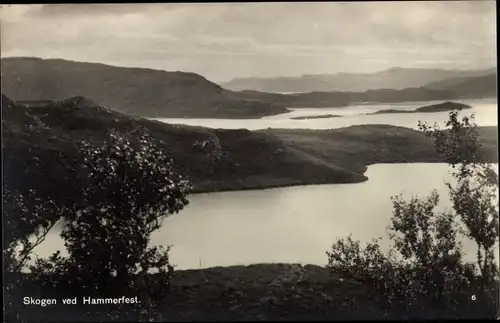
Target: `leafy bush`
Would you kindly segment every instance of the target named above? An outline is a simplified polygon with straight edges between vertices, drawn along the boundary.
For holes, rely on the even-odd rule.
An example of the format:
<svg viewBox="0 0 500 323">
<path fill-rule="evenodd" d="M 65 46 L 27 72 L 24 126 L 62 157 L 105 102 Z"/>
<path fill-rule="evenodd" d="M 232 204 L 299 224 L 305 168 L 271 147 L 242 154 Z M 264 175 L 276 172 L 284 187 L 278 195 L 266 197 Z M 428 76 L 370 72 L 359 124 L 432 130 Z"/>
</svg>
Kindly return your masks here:
<svg viewBox="0 0 500 323">
<path fill-rule="evenodd" d="M 83 142 L 81 146 L 81 167 L 77 184 L 82 195 L 73 197 L 71 207 L 65 207 L 61 215 L 63 224 L 62 235 L 69 256 L 63 258 L 59 250 L 47 259 L 37 259 L 34 264 L 29 266 L 31 280 L 48 293 L 71 290 L 73 296 L 90 296 L 106 298 L 125 295 L 142 297 L 144 306 L 154 306 L 150 297 L 152 292 L 156 298 L 166 292 L 174 269 L 169 260 L 169 248 L 148 245 L 151 233 L 161 227 L 164 218 L 183 209 L 188 203 L 187 197 L 191 189 L 190 183 L 172 171 L 172 161 L 154 143 L 153 139 L 144 131 L 132 142 L 127 135 L 112 131 L 106 141 L 99 143 Z M 57 205 L 32 201 L 30 208 L 26 207 L 25 198 L 16 194 L 5 195 L 13 209 L 12 214 L 23 212 L 33 213 L 40 208 L 40 216 L 31 217 L 28 224 L 22 223 L 11 227 L 32 224 L 30 233 L 35 232 L 43 238 L 54 223 L 32 221 L 43 219 L 44 213 L 61 212 Z M 11 272 L 19 276 L 21 268 L 25 267 L 34 246 L 26 234 L 10 237 L 11 248 L 4 251 L 4 258 L 11 259 Z M 153 284 L 146 279 L 152 271 L 158 271 L 158 278 Z M 20 243 L 25 247 L 19 251 L 13 252 Z"/>
<path fill-rule="evenodd" d="M 91 281 L 97 285 L 88 287 L 97 291 L 105 288 L 106 282 L 114 275 L 121 284 L 127 283 L 132 275 L 140 270 L 147 272 L 154 267 L 164 273 L 169 270 L 167 250 L 158 247 L 148 248 L 150 234 L 162 226 L 162 221 L 168 214 L 177 213 L 188 203 L 187 196 L 191 187 L 188 182 L 172 171 L 170 159 L 152 143 L 152 139 L 146 134 L 140 136 L 137 143 L 131 143 L 126 136 L 112 132 L 108 140 L 98 147 L 86 141 L 82 146 L 83 160 L 82 170 L 84 186 L 78 211 L 66 217 L 65 225 L 61 235 L 69 252 L 67 267 L 80 273 L 74 277 L 76 286 L 85 286 Z"/>
<path fill-rule="evenodd" d="M 3 225 L 9 229 L 3 230 L 3 271 L 5 297 L 4 304 L 4 309 L 9 320 L 19 319 L 22 312 L 21 308 L 15 306 L 15 300 L 21 299 L 21 288 L 23 279 L 21 271 L 32 258 L 33 250 L 44 241 L 45 237 L 55 224 L 45 217 L 46 212 L 62 212 L 51 200 L 43 201 L 39 198 L 34 190 L 30 190 L 24 194 L 17 190 L 13 190 L 3 185 Z"/>
<path fill-rule="evenodd" d="M 495 245 L 498 241 L 498 228 L 499 222 L 497 194 L 498 190 L 498 176 L 491 165 L 485 163 L 481 155 L 480 145 L 473 116 L 460 119 L 458 110 L 453 110 L 450 114 L 445 130 L 419 123 L 420 129 L 433 139 L 437 153 L 452 167 L 455 184 L 447 183 L 453 207 L 453 212 L 441 213 L 434 211 L 440 199 L 435 190 L 426 198 L 413 197 L 407 201 L 401 196 L 392 197 L 393 214 L 389 228 L 389 236 L 393 243 L 387 253 L 382 252 L 377 239 L 363 247 L 350 237 L 340 239 L 334 243 L 328 255 L 328 267 L 334 272 L 343 274 L 364 282 L 379 294 L 379 301 L 386 309 L 387 316 L 406 317 L 447 317 L 476 316 L 491 318 L 497 316 L 498 302 L 498 281 L 499 275 L 494 256 Z M 478 247 L 477 264 L 464 262 L 461 241 L 464 237 L 471 238 Z"/>
</svg>

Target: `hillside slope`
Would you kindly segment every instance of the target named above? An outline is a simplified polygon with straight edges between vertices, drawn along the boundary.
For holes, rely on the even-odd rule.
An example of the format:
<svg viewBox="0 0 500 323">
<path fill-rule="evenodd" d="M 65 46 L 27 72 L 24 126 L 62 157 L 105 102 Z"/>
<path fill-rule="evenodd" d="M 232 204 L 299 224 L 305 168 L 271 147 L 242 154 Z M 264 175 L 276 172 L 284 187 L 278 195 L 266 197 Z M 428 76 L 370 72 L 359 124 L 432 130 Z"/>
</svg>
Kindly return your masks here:
<svg viewBox="0 0 500 323">
<path fill-rule="evenodd" d="M 228 96 L 225 90 L 197 74 L 181 72 L 170 72 L 141 68 L 126 68 L 94 63 L 76 62 L 58 59 L 20 58 L 1 58 L 2 92 L 16 100 L 60 100 L 68 97 L 81 96 L 87 97 L 101 104 L 125 113 L 147 117 L 176 117 L 257 118 L 263 116 L 287 112 L 284 106 L 255 100 L 247 100 Z"/>
<path fill-rule="evenodd" d="M 145 128 L 157 139 L 163 142 L 159 146 L 173 158 L 175 170 L 187 177 L 193 182 L 196 191 L 211 191 L 256 188 L 297 184 L 339 182 L 343 183 L 362 181 L 366 179 L 362 174 L 323 161 L 313 162 L 309 157 L 295 152 L 275 135 L 245 130 L 217 130 L 168 124 L 129 116 L 99 106 L 89 100 L 79 96 L 42 107 L 32 108 L 17 105 L 2 107 L 3 117 L 4 169 L 8 170 L 4 174 L 9 185 L 31 185 L 48 194 L 61 195 L 60 187 L 73 187 L 74 174 L 64 169 L 78 169 L 76 156 L 78 147 L 82 140 L 97 142 L 104 141 L 109 130 L 114 129 L 128 133 L 132 140 Z"/>
<path fill-rule="evenodd" d="M 2 106 L 3 117 L 2 126 L 5 179 L 9 185 L 30 185 L 49 194 L 61 195 L 60 187 L 78 188 L 73 184 L 74 174 L 67 169 L 78 169 L 77 150 L 82 140 L 102 142 L 111 128 L 128 134 L 132 140 L 145 128 L 158 140 L 161 148 L 173 158 L 175 170 L 191 180 L 197 192 L 262 188 L 303 184 L 348 183 L 367 180 L 363 173 L 369 164 L 385 162 L 438 162 L 431 143 L 421 132 L 406 128 L 384 125 L 355 126 L 332 130 L 264 130 L 260 131 L 212 129 L 168 124 L 130 116 L 99 106 L 92 101 L 81 97 L 75 97 L 41 107 L 33 108 L 18 105 Z M 496 127 L 482 129 L 487 144 L 485 148 L 491 158 L 496 161 Z"/>
<path fill-rule="evenodd" d="M 411 87 L 398 90 L 392 89 L 380 89 L 382 83 L 378 83 L 378 89 L 361 92 L 320 91 L 290 94 L 268 93 L 248 90 L 240 91 L 226 90 L 195 73 L 171 72 L 141 68 L 130 68 L 110 66 L 102 64 L 76 62 L 59 59 L 17 58 L 2 58 L 2 92 L 16 100 L 30 101 L 30 105 L 40 106 L 50 101 L 57 101 L 68 97 L 83 96 L 112 109 L 128 114 L 150 118 L 212 118 L 235 119 L 258 118 L 287 112 L 286 107 L 294 108 L 311 107 L 339 107 L 358 102 L 369 102 L 386 103 L 408 101 L 450 100 L 463 97 L 464 93 L 420 87 Z"/>
</svg>

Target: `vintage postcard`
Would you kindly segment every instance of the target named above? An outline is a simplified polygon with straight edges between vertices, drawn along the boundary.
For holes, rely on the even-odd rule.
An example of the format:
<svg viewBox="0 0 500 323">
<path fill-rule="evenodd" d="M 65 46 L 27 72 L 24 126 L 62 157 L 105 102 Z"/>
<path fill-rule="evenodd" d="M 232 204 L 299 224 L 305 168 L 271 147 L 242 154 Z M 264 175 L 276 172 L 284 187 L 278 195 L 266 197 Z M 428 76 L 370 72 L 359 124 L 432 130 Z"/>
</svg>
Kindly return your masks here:
<svg viewBox="0 0 500 323">
<path fill-rule="evenodd" d="M 499 315 L 499 259 L 497 54 L 495 1 L 419 1 L 331 2 L 59 4 L 1 5 L 0 12 L 3 210 L 5 322 L 244 321 L 430 319 L 493 319 Z"/>
</svg>

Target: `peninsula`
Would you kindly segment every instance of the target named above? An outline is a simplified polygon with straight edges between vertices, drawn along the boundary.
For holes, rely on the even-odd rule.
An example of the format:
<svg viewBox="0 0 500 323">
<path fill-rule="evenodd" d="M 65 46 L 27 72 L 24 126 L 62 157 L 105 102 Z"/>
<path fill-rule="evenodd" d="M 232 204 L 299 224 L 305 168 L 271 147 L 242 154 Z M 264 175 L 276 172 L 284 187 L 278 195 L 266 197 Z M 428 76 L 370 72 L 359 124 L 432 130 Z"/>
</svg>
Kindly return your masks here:
<svg viewBox="0 0 500 323">
<path fill-rule="evenodd" d="M 298 185 L 359 182 L 367 180 L 364 174 L 367 165 L 380 163 L 429 162 L 442 162 L 435 154 L 432 144 L 422 132 L 407 128 L 388 125 L 362 125 L 330 130 L 268 129 L 253 131 L 242 129 L 233 130 L 208 128 L 169 124 L 124 114 L 99 105 L 83 97 L 75 97 L 41 106 L 31 107 L 18 104 L 2 95 L 4 159 L 7 180 L 12 179 L 14 185 L 30 185 L 48 194 L 59 194 L 59 187 L 75 187 L 64 182 L 72 182 L 72 174 L 67 170 L 78 167 L 74 164 L 79 142 L 85 140 L 96 142 L 104 141 L 111 128 L 128 134 L 133 141 L 139 134 L 138 129 L 145 129 L 157 139 L 159 147 L 172 157 L 175 171 L 185 176 L 192 182 L 195 192 L 205 192 L 254 189 Z M 483 151 L 492 161 L 496 161 L 497 127 L 479 127 Z M 57 178 L 58 185 L 44 179 Z"/>
</svg>

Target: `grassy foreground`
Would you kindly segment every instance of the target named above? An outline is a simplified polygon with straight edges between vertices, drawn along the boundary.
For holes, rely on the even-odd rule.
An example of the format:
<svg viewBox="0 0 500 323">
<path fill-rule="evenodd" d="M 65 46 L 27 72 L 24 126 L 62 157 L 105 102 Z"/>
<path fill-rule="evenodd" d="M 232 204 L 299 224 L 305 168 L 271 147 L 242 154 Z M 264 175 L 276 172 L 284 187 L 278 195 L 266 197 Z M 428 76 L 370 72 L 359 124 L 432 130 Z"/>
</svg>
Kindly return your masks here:
<svg viewBox="0 0 500 323">
<path fill-rule="evenodd" d="M 380 294 L 368 284 L 358 280 L 329 272 L 326 268 L 313 265 L 303 266 L 303 278 L 293 274 L 298 265 L 288 264 L 255 264 L 247 266 L 218 267 L 196 270 L 180 270 L 175 272 L 170 286 L 154 286 L 159 290 L 150 290 L 150 295 L 156 296 L 157 307 L 151 308 L 149 313 L 140 311 L 133 305 L 82 305 L 82 297 L 78 297 L 78 305 L 62 305 L 61 299 L 74 296 L 69 290 L 64 295 L 54 296 L 58 304 L 44 307 L 20 304 L 23 297 L 36 295 L 36 291 L 28 289 L 17 290 L 18 307 L 27 322 L 75 322 L 109 320 L 106 315 L 115 311 L 116 321 L 132 321 L 150 318 L 163 321 L 228 321 L 233 320 L 244 321 L 267 320 L 328 320 L 361 319 L 369 320 L 400 319 L 406 317 L 396 311 L 388 311 L 386 302 Z M 462 311 L 451 313 L 434 313 L 424 308 L 417 313 L 406 314 L 412 318 L 466 318 L 481 317 L 481 313 L 472 310 L 473 300 L 469 309 L 465 303 Z M 125 293 L 127 297 L 137 297 L 142 303 L 147 302 L 147 296 Z M 157 277 L 150 275 L 153 281 Z M 49 298 L 44 292 L 43 297 Z M 119 293 L 114 297 L 120 297 Z"/>
</svg>

